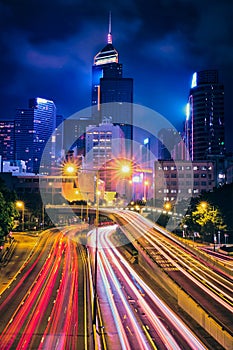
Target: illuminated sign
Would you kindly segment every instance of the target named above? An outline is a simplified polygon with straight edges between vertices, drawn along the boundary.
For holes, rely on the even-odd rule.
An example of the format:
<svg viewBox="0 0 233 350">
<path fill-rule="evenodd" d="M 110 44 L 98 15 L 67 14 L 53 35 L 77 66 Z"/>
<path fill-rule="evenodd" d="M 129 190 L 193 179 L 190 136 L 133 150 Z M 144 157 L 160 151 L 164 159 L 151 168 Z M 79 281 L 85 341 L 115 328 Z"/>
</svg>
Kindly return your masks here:
<svg viewBox="0 0 233 350">
<path fill-rule="evenodd" d="M 192 88 L 193 88 L 197 86 L 197 73 L 195 72 L 192 77 L 191 89 Z"/>
<path fill-rule="evenodd" d="M 149 142 L 149 138 L 145 138 L 147 139 L 144 139 L 144 145 L 147 145 Z"/>
<path fill-rule="evenodd" d="M 38 104 L 41 103 L 46 103 L 51 102 L 47 100 L 42 98 L 38 98 L 36 99 Z"/>
<path fill-rule="evenodd" d="M 95 64 L 96 65 L 102 65 L 115 62 L 118 63 L 118 57 L 116 56 L 110 56 L 112 57 L 107 57 L 100 59 L 96 59 Z"/>
</svg>

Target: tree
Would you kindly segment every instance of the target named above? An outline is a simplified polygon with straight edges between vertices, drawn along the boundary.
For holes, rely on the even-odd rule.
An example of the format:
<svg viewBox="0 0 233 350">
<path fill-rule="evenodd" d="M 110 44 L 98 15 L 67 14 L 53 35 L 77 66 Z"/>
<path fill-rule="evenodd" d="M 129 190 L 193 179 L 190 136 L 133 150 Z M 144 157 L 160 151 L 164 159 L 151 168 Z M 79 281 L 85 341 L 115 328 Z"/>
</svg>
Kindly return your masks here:
<svg viewBox="0 0 233 350">
<path fill-rule="evenodd" d="M 224 186 L 217 188 L 215 188 L 213 192 L 209 192 L 203 193 L 200 199 L 202 201 L 207 201 L 207 202 L 212 204 L 215 208 L 220 208 L 221 210 L 222 215 L 224 215 L 224 221 L 227 226 L 228 231 L 233 231 L 233 183 L 229 184 L 225 184 Z"/>
<path fill-rule="evenodd" d="M 0 181 L 0 242 L 4 242 L 5 238 L 4 237 L 8 235 L 14 224 L 14 219 L 17 214 L 14 203 L 15 203 L 15 197 L 16 199 L 14 192 L 10 191 L 7 189 L 2 181 Z"/>
<path fill-rule="evenodd" d="M 202 201 L 198 203 L 196 207 L 196 211 L 192 211 L 191 217 L 192 221 L 198 225 L 201 229 L 202 235 L 203 233 L 203 238 L 205 238 L 205 233 L 212 234 L 210 233 L 215 234 L 215 230 L 219 230 L 224 231 L 226 230 L 226 226 L 224 222 L 221 214 L 218 208 L 212 206 L 207 202 Z"/>
</svg>

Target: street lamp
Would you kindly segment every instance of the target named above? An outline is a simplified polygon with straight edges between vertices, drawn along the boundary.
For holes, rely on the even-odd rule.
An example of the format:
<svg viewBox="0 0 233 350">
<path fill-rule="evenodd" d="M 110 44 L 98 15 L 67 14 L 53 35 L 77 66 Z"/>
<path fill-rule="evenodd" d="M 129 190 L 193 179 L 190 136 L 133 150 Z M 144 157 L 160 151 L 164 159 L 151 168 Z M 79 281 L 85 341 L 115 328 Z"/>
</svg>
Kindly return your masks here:
<svg viewBox="0 0 233 350">
<path fill-rule="evenodd" d="M 42 210 L 41 215 L 41 222 L 42 220 L 41 224 L 43 230 L 44 229 L 45 223 L 45 207 L 43 201 L 42 203 L 41 212 Z"/>
<path fill-rule="evenodd" d="M 203 216 L 207 213 L 208 206 L 208 203 L 206 201 L 203 201 L 199 202 L 199 203 L 197 207 L 197 209 L 200 213 L 202 217 Z M 205 223 L 201 224 L 201 230 L 203 238 L 202 238 L 204 242 L 205 240 L 205 231 L 204 224 Z"/>
<path fill-rule="evenodd" d="M 76 174 L 78 169 L 76 164 L 75 163 L 67 162 L 66 162 L 63 167 L 63 174 L 66 175 L 72 175 Z"/>
<path fill-rule="evenodd" d="M 183 238 L 187 237 L 186 236 L 186 231 L 188 226 L 185 224 L 183 226 L 184 230 L 183 231 Z"/>
<path fill-rule="evenodd" d="M 209 216 L 209 218 L 207 218 L 207 221 L 209 221 L 212 223 L 213 229 L 213 233 L 212 231 L 213 236 L 214 250 L 215 252 L 217 240 L 217 237 L 215 233 L 216 223 L 216 219 L 218 212 L 217 214 L 217 209 L 209 203 L 205 201 L 201 201 L 199 204 L 200 208 L 203 210 L 203 214 Z M 220 231 L 218 236 L 219 238 L 220 240 Z M 204 230 L 203 233 L 204 235 Z"/>
<path fill-rule="evenodd" d="M 208 203 L 204 201 L 202 201 L 201 200 L 200 205 L 202 209 L 207 209 L 208 207 Z"/>
<path fill-rule="evenodd" d="M 171 203 L 170 202 L 166 202 L 165 204 L 164 202 L 164 208 L 166 211 L 170 211 L 172 206 L 171 207 Z"/>
<path fill-rule="evenodd" d="M 24 219 L 25 221 L 24 217 L 25 205 L 23 201 L 16 201 L 16 207 L 17 209 L 22 211 L 22 231 L 24 231 Z"/>
<path fill-rule="evenodd" d="M 130 166 L 126 164 L 123 164 L 121 168 L 122 173 L 125 174 L 129 174 L 131 170 Z"/>
<path fill-rule="evenodd" d="M 229 235 L 225 233 L 224 235 L 224 239 L 225 245 L 228 243 L 228 239 Z"/>
<path fill-rule="evenodd" d="M 96 231 L 95 240 L 95 257 L 94 276 L 94 292 L 93 311 L 93 324 L 96 328 L 97 316 L 97 280 L 98 260 L 98 236 L 99 216 L 99 198 L 100 194 L 99 189 L 99 173 L 97 170 L 96 183 L 96 210 L 95 227 Z"/>
<path fill-rule="evenodd" d="M 213 236 L 214 244 L 214 253 L 216 251 L 216 247 L 217 239 L 215 232 L 214 234 L 214 238 Z"/>
<path fill-rule="evenodd" d="M 51 203 L 53 206 L 54 202 L 54 182 L 49 182 L 48 185 L 50 186 L 51 190 Z"/>
</svg>

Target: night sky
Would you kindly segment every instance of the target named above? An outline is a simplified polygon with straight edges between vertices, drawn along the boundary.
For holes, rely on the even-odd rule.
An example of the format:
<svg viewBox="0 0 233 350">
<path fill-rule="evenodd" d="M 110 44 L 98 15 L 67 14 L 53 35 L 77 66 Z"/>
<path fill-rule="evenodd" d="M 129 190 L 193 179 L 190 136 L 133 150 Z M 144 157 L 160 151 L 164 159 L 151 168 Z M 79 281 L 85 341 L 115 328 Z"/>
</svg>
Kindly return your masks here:
<svg viewBox="0 0 233 350">
<path fill-rule="evenodd" d="M 91 70 L 94 55 L 105 46 L 107 39 L 109 10 L 112 12 L 112 26 L 113 44 L 119 52 L 119 60 L 123 65 L 123 76 L 134 78 L 134 102 L 153 109 L 160 113 L 178 129 L 182 130 L 182 123 L 185 119 L 185 108 L 193 72 L 206 69 L 219 69 L 221 83 L 225 86 L 227 149 L 233 152 L 233 109 L 232 105 L 233 93 L 233 20 L 233 0 L 108 0 L 91 1 L 69 0 L 0 0 L 0 44 L 1 48 L 0 61 L 1 72 L 0 77 L 0 119 L 14 119 L 16 108 L 28 108 L 28 98 L 41 97 L 53 100 L 56 105 L 58 114 L 62 114 L 65 118 L 82 109 L 90 106 L 91 96 Z"/>
</svg>

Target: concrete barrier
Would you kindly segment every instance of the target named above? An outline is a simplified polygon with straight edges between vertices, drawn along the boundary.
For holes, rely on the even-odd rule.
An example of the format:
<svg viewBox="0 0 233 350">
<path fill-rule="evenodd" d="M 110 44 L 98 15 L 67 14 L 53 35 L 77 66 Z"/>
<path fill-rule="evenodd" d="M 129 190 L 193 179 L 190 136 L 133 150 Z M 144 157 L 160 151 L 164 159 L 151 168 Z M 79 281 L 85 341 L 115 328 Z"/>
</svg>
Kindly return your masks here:
<svg viewBox="0 0 233 350">
<path fill-rule="evenodd" d="M 149 255 L 147 251 L 142 249 L 142 247 L 138 245 L 138 263 L 155 282 L 175 299 L 179 307 L 180 307 L 190 316 L 213 338 L 222 346 L 227 350 L 233 350 L 233 337 L 227 330 L 223 329 L 221 325 L 212 317 L 189 295 L 170 278 L 163 269 L 158 266 L 152 259 Z"/>
</svg>

